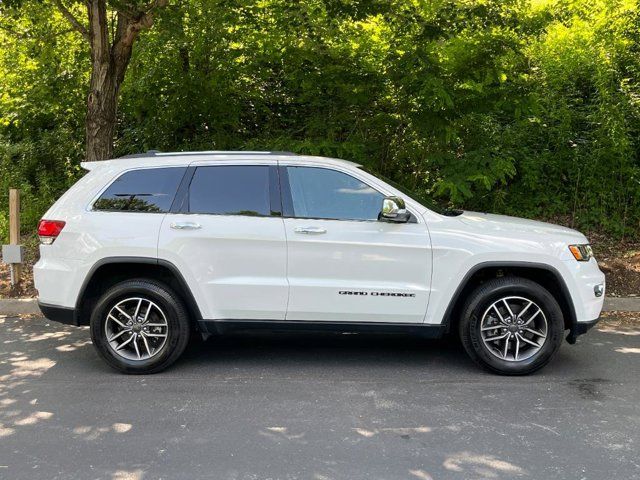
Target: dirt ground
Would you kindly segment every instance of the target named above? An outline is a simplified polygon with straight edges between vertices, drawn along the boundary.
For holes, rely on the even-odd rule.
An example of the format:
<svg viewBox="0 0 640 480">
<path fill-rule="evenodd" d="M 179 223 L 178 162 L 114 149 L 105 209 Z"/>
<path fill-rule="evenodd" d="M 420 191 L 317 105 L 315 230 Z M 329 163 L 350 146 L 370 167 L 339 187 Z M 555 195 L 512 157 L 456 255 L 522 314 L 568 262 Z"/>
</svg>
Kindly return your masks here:
<svg viewBox="0 0 640 480">
<path fill-rule="evenodd" d="M 607 281 L 607 296 L 640 296 L 640 242 L 614 241 L 607 237 L 596 233 L 590 233 L 589 237 L 592 242 L 593 249 L 601 269 L 605 273 Z M 25 237 L 23 241 L 26 252 L 26 263 L 23 265 L 20 286 L 12 289 L 10 282 L 10 273 L 8 265 L 0 264 L 0 298 L 24 298 L 38 296 L 33 284 L 32 268 L 38 257 L 38 242 L 36 237 Z"/>
<path fill-rule="evenodd" d="M 606 274 L 607 290 L 607 296 L 640 296 L 640 242 L 616 242 L 596 234 L 592 234 L 589 238 L 591 239 L 595 255 L 601 270 Z"/>
</svg>

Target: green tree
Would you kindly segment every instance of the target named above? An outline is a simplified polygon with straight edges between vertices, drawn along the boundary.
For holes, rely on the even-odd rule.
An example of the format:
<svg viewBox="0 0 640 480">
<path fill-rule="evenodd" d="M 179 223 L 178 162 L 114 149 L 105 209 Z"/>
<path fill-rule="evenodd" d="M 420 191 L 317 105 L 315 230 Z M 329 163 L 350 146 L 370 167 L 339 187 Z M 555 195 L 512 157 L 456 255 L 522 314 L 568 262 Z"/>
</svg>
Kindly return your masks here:
<svg viewBox="0 0 640 480">
<path fill-rule="evenodd" d="M 118 108 L 107 109 L 113 122 L 114 156 L 147 150 L 270 149 L 339 157 L 357 161 L 450 206 L 554 220 L 582 228 L 598 228 L 619 236 L 640 234 L 640 6 L 630 0 L 365 0 L 186 0 L 151 9 L 155 24 L 132 49 L 124 80 L 111 84 L 120 94 Z M 89 45 L 52 3 L 25 0 L 19 7 L 3 7 L 0 34 L 0 191 L 11 183 L 29 191 L 34 219 L 79 174 L 77 165 L 84 155 L 85 92 L 94 71 Z M 109 52 L 113 49 L 121 6 L 106 0 Z M 61 0 L 81 26 L 88 26 L 86 6 Z"/>
<path fill-rule="evenodd" d="M 134 43 L 140 31 L 151 28 L 156 10 L 167 5 L 168 0 L 151 0 L 147 2 L 136 0 L 88 0 L 67 5 L 61 0 L 52 0 L 53 7 L 59 11 L 72 28 L 82 36 L 89 46 L 91 63 L 85 127 L 86 133 L 86 160 L 101 160 L 113 157 L 113 143 L 116 124 L 116 115 L 119 91 L 131 58 Z M 9 3 L 9 8 L 22 8 L 31 0 Z M 83 9 L 86 12 L 82 21 L 80 15 Z M 13 29 L 5 27 L 10 33 Z"/>
</svg>

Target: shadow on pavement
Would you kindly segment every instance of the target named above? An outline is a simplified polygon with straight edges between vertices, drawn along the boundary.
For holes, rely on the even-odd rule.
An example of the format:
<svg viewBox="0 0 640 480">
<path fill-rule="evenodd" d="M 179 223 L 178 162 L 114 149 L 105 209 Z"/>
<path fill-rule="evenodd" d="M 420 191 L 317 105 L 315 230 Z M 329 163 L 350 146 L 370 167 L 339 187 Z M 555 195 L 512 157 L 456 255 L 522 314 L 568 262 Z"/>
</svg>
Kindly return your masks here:
<svg viewBox="0 0 640 480">
<path fill-rule="evenodd" d="M 152 376 L 123 376 L 109 369 L 92 349 L 87 328 L 66 327 L 41 319 L 0 318 L 0 478 L 95 478 L 145 480 L 156 478 L 311 478 L 315 479 L 404 478 L 574 478 L 577 471 L 585 478 L 640 478 L 636 458 L 639 426 L 637 397 L 640 393 L 640 328 L 609 322 L 583 338 L 574 347 L 564 344 L 557 358 L 540 373 L 526 377 L 501 377 L 483 372 L 468 359 L 458 342 L 429 340 L 403 335 L 241 334 L 212 338 L 193 347 L 168 371 Z"/>
</svg>

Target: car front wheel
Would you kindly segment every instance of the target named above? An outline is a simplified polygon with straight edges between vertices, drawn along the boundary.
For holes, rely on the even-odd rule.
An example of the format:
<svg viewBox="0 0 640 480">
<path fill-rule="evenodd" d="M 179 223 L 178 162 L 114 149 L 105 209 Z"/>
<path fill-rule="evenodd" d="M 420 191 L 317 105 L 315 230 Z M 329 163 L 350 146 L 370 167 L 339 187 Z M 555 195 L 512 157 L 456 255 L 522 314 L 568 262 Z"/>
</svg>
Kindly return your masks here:
<svg viewBox="0 0 640 480">
<path fill-rule="evenodd" d="M 553 295 L 540 285 L 530 280 L 517 277 L 501 277 L 487 282 L 478 287 L 470 296 L 463 309 L 459 332 L 464 348 L 472 359 L 481 366 L 496 373 L 510 375 L 521 375 L 530 373 L 546 365 L 561 346 L 564 330 L 564 321 L 561 309 Z"/>
<path fill-rule="evenodd" d="M 124 373 L 135 374 L 157 373 L 175 362 L 184 350 L 189 340 L 190 332 L 188 315 L 181 299 L 168 287 L 162 283 L 147 279 L 136 279 L 119 283 L 107 290 L 98 301 L 92 313 L 90 324 L 93 343 L 101 357 L 112 367 Z"/>
</svg>

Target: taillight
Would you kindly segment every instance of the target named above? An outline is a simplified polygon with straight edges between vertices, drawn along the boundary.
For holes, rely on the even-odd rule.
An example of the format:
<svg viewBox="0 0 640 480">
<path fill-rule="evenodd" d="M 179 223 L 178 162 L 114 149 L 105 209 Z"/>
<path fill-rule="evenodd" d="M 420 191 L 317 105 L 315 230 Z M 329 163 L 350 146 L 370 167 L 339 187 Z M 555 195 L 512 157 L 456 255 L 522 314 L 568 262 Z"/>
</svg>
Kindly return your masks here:
<svg viewBox="0 0 640 480">
<path fill-rule="evenodd" d="M 38 225 L 38 233 L 41 243 L 45 245 L 49 245 L 53 243 L 64 227 L 66 222 L 62 221 L 54 220 L 49 220 L 41 219 Z"/>
</svg>

